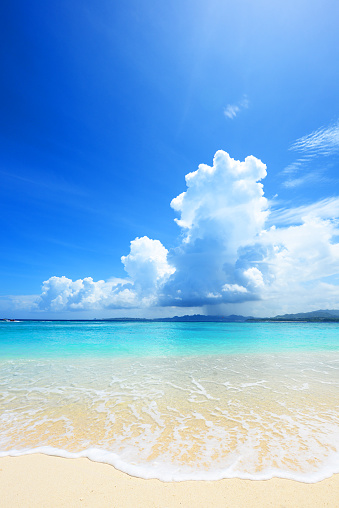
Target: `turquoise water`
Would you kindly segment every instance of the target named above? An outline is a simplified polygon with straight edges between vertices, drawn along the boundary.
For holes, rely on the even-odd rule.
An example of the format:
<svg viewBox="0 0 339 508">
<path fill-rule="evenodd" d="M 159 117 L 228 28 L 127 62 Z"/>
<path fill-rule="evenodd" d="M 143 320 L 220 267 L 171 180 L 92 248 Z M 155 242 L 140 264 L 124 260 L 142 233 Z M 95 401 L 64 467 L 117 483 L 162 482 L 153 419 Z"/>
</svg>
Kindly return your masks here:
<svg viewBox="0 0 339 508">
<path fill-rule="evenodd" d="M 123 322 L 60 322 L 0 322 L 0 359 L 19 358 L 37 358 L 84 357 L 151 356 L 155 357 L 201 355 L 296 351 L 339 351 L 339 324 L 331 323 L 161 323 L 147 322 L 143 323 Z"/>
<path fill-rule="evenodd" d="M 0 326 L 0 456 L 39 452 L 70 457 L 84 456 L 107 463 L 136 476 L 172 481 L 195 479 L 243 478 L 262 479 L 277 476 L 310 482 L 317 481 L 339 471 L 339 325 L 334 323 L 199 323 L 95 322 L 2 322 Z"/>
</svg>

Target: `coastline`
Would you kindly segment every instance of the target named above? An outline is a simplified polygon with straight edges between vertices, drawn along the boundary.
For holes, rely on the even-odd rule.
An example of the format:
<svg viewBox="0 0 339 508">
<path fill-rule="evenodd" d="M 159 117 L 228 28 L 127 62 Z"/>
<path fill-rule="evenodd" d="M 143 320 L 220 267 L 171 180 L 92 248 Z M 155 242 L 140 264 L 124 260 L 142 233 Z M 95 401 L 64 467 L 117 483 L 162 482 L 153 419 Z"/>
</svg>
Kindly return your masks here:
<svg viewBox="0 0 339 508">
<path fill-rule="evenodd" d="M 42 506 L 46 508 L 75 507 L 129 508 L 133 506 L 148 508 L 175 508 L 179 507 L 210 508 L 238 508 L 251 506 L 251 508 L 280 507 L 339 507 L 339 474 L 317 483 L 308 484 L 295 481 L 276 478 L 270 480 L 260 481 L 229 479 L 214 481 L 192 481 L 165 483 L 158 480 L 147 480 L 130 476 L 117 470 L 111 465 L 93 462 L 85 458 L 69 459 L 39 454 L 33 454 L 16 457 L 0 457 L 0 489 L 3 507 L 10 508 L 21 506 L 28 508 Z"/>
</svg>

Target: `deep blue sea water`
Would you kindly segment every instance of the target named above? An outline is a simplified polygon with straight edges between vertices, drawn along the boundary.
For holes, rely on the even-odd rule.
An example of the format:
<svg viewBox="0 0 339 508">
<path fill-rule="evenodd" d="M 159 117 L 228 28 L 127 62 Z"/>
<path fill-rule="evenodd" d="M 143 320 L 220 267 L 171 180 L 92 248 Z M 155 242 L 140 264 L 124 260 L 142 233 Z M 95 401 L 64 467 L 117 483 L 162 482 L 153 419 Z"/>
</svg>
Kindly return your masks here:
<svg viewBox="0 0 339 508">
<path fill-rule="evenodd" d="M 135 476 L 159 478 L 163 480 L 208 479 L 235 477 L 258 479 L 278 476 L 306 481 L 317 481 L 339 471 L 339 323 L 178 323 L 132 322 L 0 322 L 0 455 L 41 452 L 67 456 L 87 456 L 95 460 L 107 462 Z"/>
</svg>

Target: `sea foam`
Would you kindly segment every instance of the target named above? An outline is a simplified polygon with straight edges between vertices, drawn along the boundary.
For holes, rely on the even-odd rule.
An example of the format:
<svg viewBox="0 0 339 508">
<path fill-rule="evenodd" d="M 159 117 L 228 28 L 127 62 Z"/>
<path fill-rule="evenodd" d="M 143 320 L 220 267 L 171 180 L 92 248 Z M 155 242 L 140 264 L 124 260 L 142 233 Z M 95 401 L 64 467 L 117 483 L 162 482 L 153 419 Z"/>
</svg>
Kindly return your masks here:
<svg viewBox="0 0 339 508">
<path fill-rule="evenodd" d="M 86 457 L 95 461 L 108 463 L 130 475 L 167 481 L 200 480 L 215 480 L 223 478 L 267 479 L 278 477 L 314 483 L 339 472 L 339 353 L 334 351 L 324 352 L 298 352 L 158 357 L 80 358 L 13 360 L 1 361 L 0 378 L 1 407 L 0 422 L 0 456 L 39 453 L 73 458 Z"/>
</svg>

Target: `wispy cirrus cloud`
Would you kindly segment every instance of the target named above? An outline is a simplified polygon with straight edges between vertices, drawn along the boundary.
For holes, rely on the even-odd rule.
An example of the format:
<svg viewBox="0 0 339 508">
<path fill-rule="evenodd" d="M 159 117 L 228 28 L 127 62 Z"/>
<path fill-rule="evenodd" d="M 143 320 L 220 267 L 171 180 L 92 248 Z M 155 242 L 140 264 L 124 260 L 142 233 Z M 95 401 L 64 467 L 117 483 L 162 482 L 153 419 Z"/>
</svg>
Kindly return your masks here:
<svg viewBox="0 0 339 508">
<path fill-rule="evenodd" d="M 234 104 L 229 104 L 225 107 L 224 112 L 225 116 L 231 119 L 233 119 L 237 116 L 240 111 L 248 108 L 249 106 L 249 101 L 246 95 L 242 98 L 242 100 Z"/>
<path fill-rule="evenodd" d="M 301 157 L 303 158 L 298 158 L 298 159 L 287 166 L 283 169 L 282 174 L 291 175 L 299 171 L 305 164 L 306 163 L 310 161 L 312 159 L 309 157 Z"/>
<path fill-rule="evenodd" d="M 294 178 L 290 178 L 283 182 L 283 186 L 287 188 L 293 188 L 298 187 L 302 185 L 313 184 L 317 182 L 319 183 L 328 181 L 329 179 L 324 176 L 324 172 L 320 170 L 314 170 L 316 171 L 311 171 L 305 174 L 300 177 Z"/>
<path fill-rule="evenodd" d="M 306 153 L 310 156 L 314 157 L 317 156 L 328 156 L 333 154 L 339 152 L 339 122 L 328 127 L 322 127 L 314 131 L 313 132 L 298 139 L 291 145 L 290 150 L 294 150 L 299 152 Z"/>
<path fill-rule="evenodd" d="M 330 219 L 339 217 L 339 198 L 337 197 L 323 199 L 308 205 L 303 205 L 292 208 L 281 208 L 277 210 L 271 210 L 268 222 L 269 224 L 273 224 L 281 226 L 301 223 L 304 217 L 311 216 L 315 216 L 321 219 Z"/>
<path fill-rule="evenodd" d="M 312 163 L 316 158 L 333 156 L 339 152 L 339 122 L 326 127 L 322 127 L 296 140 L 288 149 L 300 153 L 304 155 L 291 163 L 282 170 L 281 174 L 290 176 L 281 184 L 287 188 L 294 188 L 302 185 L 316 182 L 320 183 L 330 181 L 324 175 L 324 169 L 316 169 L 310 170 Z"/>
</svg>

